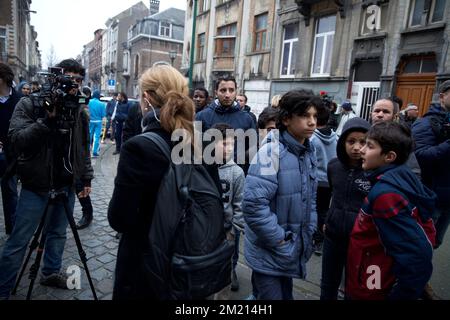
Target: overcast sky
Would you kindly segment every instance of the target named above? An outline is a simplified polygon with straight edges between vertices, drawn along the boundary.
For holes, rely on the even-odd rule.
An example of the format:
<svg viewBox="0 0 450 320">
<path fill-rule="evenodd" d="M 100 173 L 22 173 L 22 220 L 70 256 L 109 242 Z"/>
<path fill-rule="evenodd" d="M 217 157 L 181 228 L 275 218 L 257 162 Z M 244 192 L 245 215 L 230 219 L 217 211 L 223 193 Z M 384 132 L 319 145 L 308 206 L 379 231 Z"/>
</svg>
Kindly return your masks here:
<svg viewBox="0 0 450 320">
<path fill-rule="evenodd" d="M 31 9 L 38 13 L 31 13 L 31 22 L 38 34 L 38 40 L 42 56 L 42 66 L 46 67 L 48 55 L 52 44 L 58 61 L 67 58 L 74 58 L 82 52 L 83 46 L 94 39 L 94 31 L 98 29 L 105 28 L 105 23 L 108 19 L 118 14 L 139 2 L 138 0 L 61 0 L 57 1 L 53 0 L 32 0 Z M 161 0 L 160 11 L 173 7 L 186 10 L 186 0 Z M 141 1 L 149 8 L 149 0 Z"/>
</svg>

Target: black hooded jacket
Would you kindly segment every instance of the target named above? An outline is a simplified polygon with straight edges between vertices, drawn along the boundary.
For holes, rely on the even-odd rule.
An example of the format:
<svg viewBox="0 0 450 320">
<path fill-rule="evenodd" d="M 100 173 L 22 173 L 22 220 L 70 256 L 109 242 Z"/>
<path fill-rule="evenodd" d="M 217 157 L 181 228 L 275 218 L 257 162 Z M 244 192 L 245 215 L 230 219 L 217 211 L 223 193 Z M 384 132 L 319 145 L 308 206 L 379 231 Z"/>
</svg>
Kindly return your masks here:
<svg viewBox="0 0 450 320">
<path fill-rule="evenodd" d="M 108 208 L 108 221 L 113 229 L 123 234 L 120 241 L 117 257 L 113 295 L 113 300 L 135 300 L 150 299 L 157 300 L 164 297 L 155 296 L 149 282 L 144 265 L 145 256 L 148 252 L 149 243 L 148 234 L 153 217 L 153 212 L 156 204 L 158 192 L 161 182 L 169 167 L 169 162 L 156 144 L 149 141 L 144 137 L 137 135 L 128 140 L 123 146 L 120 156 L 113 195 Z M 172 148 L 171 134 L 163 129 L 155 117 L 161 116 L 158 108 L 156 115 L 152 112 L 146 115 L 143 120 L 144 132 L 153 132 L 161 136 Z M 219 191 L 221 187 L 217 166 L 206 166 Z"/>
<path fill-rule="evenodd" d="M 371 125 L 363 119 L 359 118 L 351 118 L 345 125 L 337 145 L 337 158 L 332 159 L 328 165 L 327 172 L 329 184 L 332 191 L 332 198 L 331 205 L 326 218 L 326 235 L 331 238 L 335 239 L 348 241 L 356 217 L 364 199 L 370 190 L 370 183 L 366 178 L 362 169 L 361 165 L 355 167 L 350 165 L 350 160 L 345 149 L 345 140 L 351 132 L 367 132 Z"/>
</svg>

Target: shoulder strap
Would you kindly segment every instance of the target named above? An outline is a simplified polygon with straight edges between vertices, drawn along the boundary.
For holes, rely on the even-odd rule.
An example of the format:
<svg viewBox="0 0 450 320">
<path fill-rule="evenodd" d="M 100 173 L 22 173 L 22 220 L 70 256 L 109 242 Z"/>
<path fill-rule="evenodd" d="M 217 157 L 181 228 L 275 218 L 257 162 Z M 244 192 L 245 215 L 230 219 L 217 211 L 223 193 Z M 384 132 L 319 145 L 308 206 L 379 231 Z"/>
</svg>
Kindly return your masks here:
<svg viewBox="0 0 450 320">
<path fill-rule="evenodd" d="M 162 137 L 157 134 L 153 132 L 147 132 L 140 135 L 156 144 L 159 149 L 160 149 L 167 159 L 171 162 L 171 151 L 167 143 Z"/>
<path fill-rule="evenodd" d="M 180 200 L 183 204 L 183 206 L 188 203 L 189 193 L 189 184 L 193 168 L 192 165 L 177 165 L 173 166 L 175 174 L 177 186 L 180 191 L 181 198 Z M 166 141 L 162 137 L 157 134 L 153 132 L 147 132 L 140 135 L 155 143 L 169 161 L 172 164 L 171 155 L 171 151 Z"/>
</svg>

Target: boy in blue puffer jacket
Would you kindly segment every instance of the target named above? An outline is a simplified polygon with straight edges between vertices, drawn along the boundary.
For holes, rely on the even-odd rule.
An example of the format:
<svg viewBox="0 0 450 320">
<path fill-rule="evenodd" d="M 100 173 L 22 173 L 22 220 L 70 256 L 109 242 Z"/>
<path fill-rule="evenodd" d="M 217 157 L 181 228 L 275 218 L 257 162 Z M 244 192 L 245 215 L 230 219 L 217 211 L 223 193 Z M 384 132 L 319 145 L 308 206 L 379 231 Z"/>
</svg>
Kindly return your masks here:
<svg viewBox="0 0 450 320">
<path fill-rule="evenodd" d="M 253 284 L 260 300 L 293 300 L 293 278 L 306 278 L 305 266 L 312 253 L 312 237 L 317 225 L 316 202 L 315 204 L 317 185 L 316 168 L 317 164 L 313 147 L 309 140 L 316 128 L 317 120 L 317 107 L 323 103 L 320 97 L 315 97 L 310 90 L 295 90 L 285 94 L 280 102 L 279 129 L 270 132 L 251 164 L 244 188 L 243 212 L 246 224 L 244 253 L 248 264 L 253 271 Z"/>
</svg>

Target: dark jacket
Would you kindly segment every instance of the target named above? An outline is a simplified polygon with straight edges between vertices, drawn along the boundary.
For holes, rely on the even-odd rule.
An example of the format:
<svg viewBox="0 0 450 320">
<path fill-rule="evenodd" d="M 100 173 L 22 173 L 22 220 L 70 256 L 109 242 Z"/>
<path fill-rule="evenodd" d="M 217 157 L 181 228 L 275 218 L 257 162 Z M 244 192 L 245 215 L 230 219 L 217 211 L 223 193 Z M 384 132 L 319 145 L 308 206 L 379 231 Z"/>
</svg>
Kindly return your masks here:
<svg viewBox="0 0 450 320">
<path fill-rule="evenodd" d="M 163 178 L 169 167 L 169 163 L 156 144 L 139 135 L 130 139 L 122 146 L 113 195 L 108 208 L 108 220 L 113 229 L 123 234 L 120 241 L 117 257 L 113 298 L 117 300 L 132 299 L 157 299 L 161 298 L 152 294 L 151 285 L 146 279 L 146 272 L 143 268 L 143 259 L 148 249 L 148 235 L 158 194 L 159 187 Z M 168 144 L 172 145 L 170 134 L 164 130 L 156 120 L 153 113 L 149 113 L 144 120 L 145 132 L 154 132 L 164 138 Z M 207 169 L 216 183 L 219 191 L 220 184 L 217 167 L 211 167 Z M 215 169 L 215 176 L 210 172 Z"/>
<path fill-rule="evenodd" d="M 139 103 L 134 103 L 129 109 L 127 117 L 125 121 L 124 127 L 123 130 L 123 143 L 135 136 L 141 133 L 142 133 L 142 113 L 141 108 Z"/>
<path fill-rule="evenodd" d="M 360 118 L 353 118 L 346 123 L 337 145 L 337 157 L 329 162 L 327 170 L 327 174 L 329 183 L 332 193 L 331 205 L 326 218 L 326 235 L 333 239 L 343 241 L 348 241 L 356 217 L 364 199 L 370 190 L 370 183 L 365 176 L 361 164 L 356 167 L 350 166 L 350 160 L 345 149 L 345 141 L 349 134 L 354 131 L 367 132 L 370 126 L 368 122 Z"/>
<path fill-rule="evenodd" d="M 117 106 L 116 116 L 115 117 L 115 121 L 122 122 L 124 122 L 126 119 L 129 111 L 130 105 L 131 104 L 127 101 L 128 102 L 119 102 Z"/>
<path fill-rule="evenodd" d="M 443 206 L 450 206 L 450 172 L 449 168 L 450 158 L 450 139 L 440 139 L 439 134 L 432 129 L 432 122 L 436 121 L 444 123 L 449 123 L 448 115 L 439 104 L 433 104 L 423 118 L 416 121 L 412 127 L 412 132 L 416 145 L 415 154 L 422 170 L 422 175 L 424 183 L 436 193 L 438 197 L 438 205 Z"/>
<path fill-rule="evenodd" d="M 35 98 L 35 107 L 30 97 L 24 97 L 18 103 L 12 117 L 9 132 L 9 136 L 11 143 L 14 147 L 14 151 L 18 156 L 17 173 L 21 180 L 23 187 L 31 191 L 38 192 L 47 192 L 50 188 L 50 161 L 53 157 L 51 146 L 54 136 L 54 131 L 50 128 L 49 121 L 46 117 L 46 112 L 43 107 L 38 105 L 40 102 Z M 73 186 L 77 180 L 81 180 L 85 186 L 89 186 L 93 176 L 89 148 L 89 123 L 88 116 L 83 106 L 78 106 L 75 113 L 75 119 L 73 127 L 72 142 L 71 146 L 73 177 Z M 36 108 L 38 108 L 39 113 L 36 113 Z"/>
<path fill-rule="evenodd" d="M 8 130 L 10 125 L 10 121 L 17 103 L 20 99 L 21 96 L 12 88 L 12 92 L 8 100 L 4 103 L 0 103 L 0 140 L 3 144 L 3 148 L 6 155 L 9 159 L 11 155 L 8 148 Z"/>
<path fill-rule="evenodd" d="M 245 131 L 249 129 L 256 129 L 256 124 L 253 120 L 249 113 L 241 110 L 239 106 L 236 102 L 230 107 L 226 108 L 221 106 L 219 101 L 217 99 L 210 104 L 207 108 L 200 112 L 196 116 L 196 120 L 202 122 L 203 126 L 203 131 L 210 129 L 214 124 L 221 123 L 225 123 L 229 125 L 234 129 L 242 129 Z"/>
<path fill-rule="evenodd" d="M 436 194 L 423 185 L 414 173 L 405 165 L 388 165 L 371 172 L 369 178 L 373 186 L 360 211 L 352 231 L 348 253 L 346 272 L 346 294 L 351 300 L 384 299 L 407 300 L 417 300 L 421 295 L 425 286 L 431 277 L 432 271 L 432 255 L 436 232 L 431 217 L 435 208 Z M 368 287 L 375 282 L 371 280 L 375 271 L 379 278 L 379 288 Z"/>
<path fill-rule="evenodd" d="M 256 126 L 257 123 L 257 119 L 256 115 L 252 112 L 251 111 L 251 107 L 247 105 L 246 104 L 242 110 L 243 111 L 248 113 L 252 118 L 255 123 Z"/>
<path fill-rule="evenodd" d="M 107 103 L 106 108 L 106 116 L 110 118 L 113 115 L 115 106 L 116 106 L 117 100 L 113 99 L 112 99 Z"/>
</svg>

